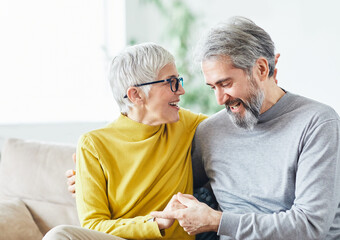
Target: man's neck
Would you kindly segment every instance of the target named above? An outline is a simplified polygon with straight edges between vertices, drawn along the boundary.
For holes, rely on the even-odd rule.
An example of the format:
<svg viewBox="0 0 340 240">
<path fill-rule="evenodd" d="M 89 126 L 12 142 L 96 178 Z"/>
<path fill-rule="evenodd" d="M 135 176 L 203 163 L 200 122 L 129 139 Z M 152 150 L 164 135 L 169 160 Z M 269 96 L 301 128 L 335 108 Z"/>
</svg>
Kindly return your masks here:
<svg viewBox="0 0 340 240">
<path fill-rule="evenodd" d="M 265 112 L 277 103 L 281 98 L 281 97 L 285 95 L 285 92 L 279 87 L 274 83 L 274 84 L 269 83 L 271 84 L 264 90 L 265 98 L 263 102 L 261 110 L 261 114 Z"/>
</svg>

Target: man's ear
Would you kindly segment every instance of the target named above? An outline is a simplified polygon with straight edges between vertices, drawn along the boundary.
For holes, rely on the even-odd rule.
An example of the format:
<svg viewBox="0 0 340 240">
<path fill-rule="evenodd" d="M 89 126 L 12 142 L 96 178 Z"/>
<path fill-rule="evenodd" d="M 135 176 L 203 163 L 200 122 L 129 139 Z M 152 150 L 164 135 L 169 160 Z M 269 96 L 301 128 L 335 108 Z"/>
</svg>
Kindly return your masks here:
<svg viewBox="0 0 340 240">
<path fill-rule="evenodd" d="M 268 62 L 266 58 L 261 57 L 256 60 L 256 70 L 259 77 L 260 81 L 263 81 L 268 78 L 269 72 L 269 67 Z"/>
<path fill-rule="evenodd" d="M 143 103 L 143 97 L 142 93 L 139 88 L 135 87 L 129 87 L 127 91 L 127 96 L 132 103 L 137 104 Z"/>
</svg>

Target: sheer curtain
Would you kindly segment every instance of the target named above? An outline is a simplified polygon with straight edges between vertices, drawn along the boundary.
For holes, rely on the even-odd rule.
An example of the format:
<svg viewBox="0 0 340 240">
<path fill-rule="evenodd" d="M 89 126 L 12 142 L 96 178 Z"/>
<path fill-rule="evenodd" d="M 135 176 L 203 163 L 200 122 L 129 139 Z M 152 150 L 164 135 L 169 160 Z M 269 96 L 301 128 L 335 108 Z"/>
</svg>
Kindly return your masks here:
<svg viewBox="0 0 340 240">
<path fill-rule="evenodd" d="M 105 0 L 101 1 L 85 0 L 34 0 L 30 1 L 20 0 L 5 1 L 0 2 L 0 27 L 1 31 L 0 54 L 0 123 L 54 122 L 77 121 L 109 121 L 119 114 L 118 108 L 114 102 L 106 77 L 108 63 L 111 57 L 125 46 L 125 0 Z"/>
</svg>

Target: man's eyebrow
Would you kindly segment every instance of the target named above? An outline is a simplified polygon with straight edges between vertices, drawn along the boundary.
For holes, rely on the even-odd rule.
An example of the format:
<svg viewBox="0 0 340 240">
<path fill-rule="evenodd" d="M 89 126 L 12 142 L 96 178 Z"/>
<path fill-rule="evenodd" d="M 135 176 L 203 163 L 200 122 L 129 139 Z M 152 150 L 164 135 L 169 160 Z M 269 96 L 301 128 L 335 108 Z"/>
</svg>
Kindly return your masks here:
<svg viewBox="0 0 340 240">
<path fill-rule="evenodd" d="M 231 81 L 231 77 L 229 77 L 227 78 L 216 81 L 214 84 L 205 83 L 210 86 L 213 85 L 217 85 L 227 81 Z"/>
</svg>

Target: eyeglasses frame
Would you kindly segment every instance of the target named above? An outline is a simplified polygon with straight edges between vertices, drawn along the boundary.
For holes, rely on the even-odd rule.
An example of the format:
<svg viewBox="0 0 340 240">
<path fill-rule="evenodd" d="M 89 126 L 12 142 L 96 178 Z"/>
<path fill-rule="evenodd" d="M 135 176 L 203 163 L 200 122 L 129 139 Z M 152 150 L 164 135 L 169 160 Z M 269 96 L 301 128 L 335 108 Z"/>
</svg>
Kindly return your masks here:
<svg viewBox="0 0 340 240">
<path fill-rule="evenodd" d="M 139 84 L 134 85 L 134 87 L 138 87 L 147 85 L 159 83 L 164 82 L 168 82 L 170 84 L 170 88 L 172 92 L 177 92 L 179 87 L 179 82 L 181 82 L 182 87 L 183 85 L 183 77 L 173 77 L 163 80 L 159 80 L 145 83 Z M 174 79 L 176 79 L 176 89 L 174 90 L 173 91 L 171 81 Z M 127 98 L 127 95 L 125 95 L 124 98 Z"/>
</svg>

